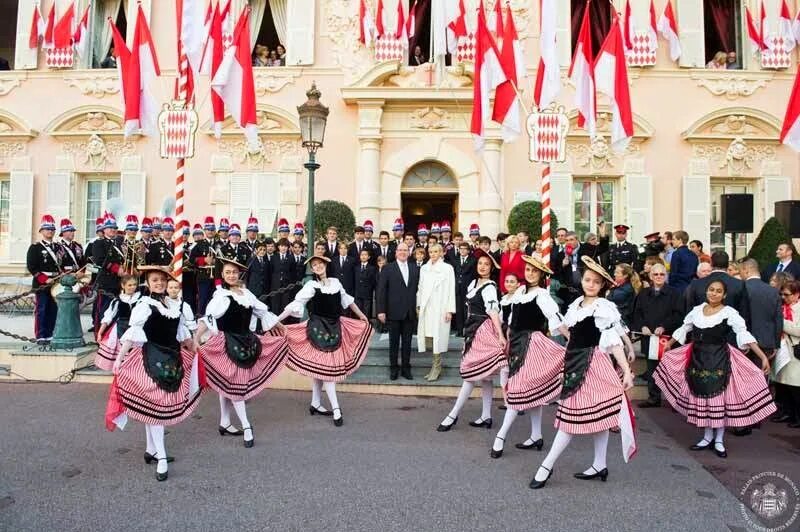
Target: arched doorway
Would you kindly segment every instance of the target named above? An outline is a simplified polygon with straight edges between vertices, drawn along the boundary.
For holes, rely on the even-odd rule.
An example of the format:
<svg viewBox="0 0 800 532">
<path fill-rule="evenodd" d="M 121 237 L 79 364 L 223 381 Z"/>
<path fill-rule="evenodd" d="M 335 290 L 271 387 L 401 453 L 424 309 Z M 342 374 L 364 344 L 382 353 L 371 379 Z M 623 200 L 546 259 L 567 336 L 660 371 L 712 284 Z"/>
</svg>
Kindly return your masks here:
<svg viewBox="0 0 800 532">
<path fill-rule="evenodd" d="M 425 161 L 415 165 L 406 173 L 401 185 L 401 211 L 407 230 L 415 232 L 419 224 L 425 223 L 429 229 L 433 222 L 439 223 L 444 220 L 449 220 L 454 228 L 458 227 L 457 215 L 458 211 L 458 183 L 449 169 L 444 165 L 435 161 Z"/>
</svg>

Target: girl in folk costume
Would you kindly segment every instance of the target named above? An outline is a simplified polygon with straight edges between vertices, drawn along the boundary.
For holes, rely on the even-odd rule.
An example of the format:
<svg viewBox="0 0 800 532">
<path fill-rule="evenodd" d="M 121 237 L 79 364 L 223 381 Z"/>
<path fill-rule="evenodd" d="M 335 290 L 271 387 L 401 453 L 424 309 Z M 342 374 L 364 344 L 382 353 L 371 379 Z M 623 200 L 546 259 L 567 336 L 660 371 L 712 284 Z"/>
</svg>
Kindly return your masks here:
<svg viewBox="0 0 800 532">
<path fill-rule="evenodd" d="M 128 331 L 121 337 L 122 347 L 113 367 L 114 374 L 106 417 L 107 426 L 111 431 L 115 426 L 123 428 L 128 416 L 146 425 L 147 446 L 144 458 L 146 463 L 157 462 L 156 478 L 160 481 L 166 480 L 168 475 L 168 462 L 173 460 L 167 457 L 164 439 L 164 426 L 176 424 L 190 416 L 197 407 L 204 378 L 197 359 L 191 351 L 193 342 L 180 307 L 170 303 L 166 295 L 167 278 L 173 274 L 164 266 L 143 266 L 138 269 L 145 274 L 149 296 L 143 296 L 132 311 Z"/>
<path fill-rule="evenodd" d="M 543 407 L 557 399 L 561 391 L 561 380 L 564 364 L 564 348 L 549 338 L 546 334 L 558 332 L 564 336 L 568 335 L 567 327 L 563 324 L 558 305 L 551 296 L 546 284 L 547 276 L 552 274 L 552 270 L 540 259 L 530 256 L 523 256 L 525 284 L 516 290 L 511 299 L 511 310 L 508 331 L 509 376 L 504 386 L 507 409 L 502 426 L 495 439 L 490 454 L 493 459 L 502 456 L 506 436 L 519 411 L 530 410 L 531 426 L 531 437 L 515 447 L 522 449 L 532 449 L 541 450 L 544 444 L 542 436 L 542 419 Z"/>
<path fill-rule="evenodd" d="M 476 382 L 480 382 L 482 391 L 482 413 L 478 419 L 470 422 L 470 426 L 492 428 L 491 405 L 493 394 L 493 376 L 506 366 L 506 358 L 504 353 L 505 339 L 502 329 L 497 285 L 491 279 L 493 271 L 498 270 L 499 266 L 491 255 L 479 250 L 476 267 L 477 278 L 469 284 L 466 295 L 467 315 L 464 331 L 464 348 L 459 371 L 464 381 L 454 407 L 437 428 L 439 432 L 449 431 L 456 423 L 460 412 L 473 390 Z"/>
<path fill-rule="evenodd" d="M 207 307 L 205 316 L 201 318 L 195 338 L 196 347 L 205 365 L 209 386 L 219 393 L 220 407 L 219 435 L 243 435 L 244 446 L 250 449 L 254 444 L 253 429 L 247 417 L 245 402 L 260 393 L 282 369 L 288 349 L 286 341 L 282 336 L 268 335 L 255 335 L 256 319 L 260 320 L 264 332 L 274 327 L 279 331 L 283 329 L 276 316 L 270 312 L 265 304 L 256 298 L 254 294 L 242 286 L 239 275 L 246 270 L 245 266 L 231 259 L 222 258 L 222 284 L 215 292 Z M 230 413 L 231 403 L 242 425 L 241 431 L 231 426 Z M 211 338 L 201 348 L 198 342 L 208 330 L 212 332 Z"/>
<path fill-rule="evenodd" d="M 95 366 L 106 371 L 111 371 L 120 349 L 120 339 L 127 330 L 132 310 L 139 301 L 142 294 L 138 291 L 138 277 L 133 275 L 126 275 L 121 278 L 121 294 L 111 302 L 103 315 L 97 335 L 99 342 L 99 347 L 95 357 Z"/>
<path fill-rule="evenodd" d="M 755 424 L 773 413 L 776 409 L 763 374 L 769 374 L 770 362 L 757 344 L 756 339 L 747 331 L 745 322 L 735 309 L 724 304 L 726 286 L 720 281 L 712 281 L 706 288 L 706 302 L 694 307 L 684 319 L 683 325 L 674 332 L 668 346 L 677 341 L 685 345 L 664 353 L 655 374 L 655 382 L 674 409 L 687 419 L 688 423 L 704 428 L 704 437 L 691 450 L 713 449 L 721 459 L 727 456 L 723 440 L 725 426 L 745 427 Z M 734 337 L 739 349 L 750 348 L 761 361 L 761 371 L 738 349 L 728 342 Z"/>
<path fill-rule="evenodd" d="M 530 489 L 543 488 L 552 474 L 554 464 L 574 436 L 580 434 L 592 434 L 594 439 L 594 461 L 588 469 L 574 475 L 577 479 L 587 480 L 599 478 L 605 482 L 608 476 L 606 458 L 609 430 L 618 425 L 623 429 L 623 454 L 626 461 L 635 451 L 631 414 L 624 391 L 633 387 L 633 378 L 623 348 L 624 344 L 620 334 L 620 315 L 615 305 L 603 297 L 606 288 L 614 282 L 604 268 L 590 257 L 584 255 L 581 259 L 585 266 L 581 281 L 584 294 L 570 305 L 563 321 L 568 330 L 563 373 L 555 425 L 558 430 L 550 450 L 530 483 Z M 623 373 L 621 381 L 608 354 L 612 355 Z"/>
<path fill-rule="evenodd" d="M 184 318 L 184 321 L 191 334 L 193 335 L 197 329 L 197 323 L 193 312 L 189 304 L 182 300 L 182 284 L 176 278 L 169 278 L 167 284 L 167 289 L 168 303 L 176 306 L 180 308 Z"/>
<path fill-rule="evenodd" d="M 418 318 L 418 349 L 420 353 L 426 351 L 426 338 L 432 338 L 433 358 L 431 371 L 425 376 L 426 380 L 433 381 L 438 379 L 442 371 L 441 353 L 446 352 L 448 348 L 451 320 L 455 310 L 455 277 L 453 268 L 443 260 L 443 254 L 441 246 L 436 243 L 427 248 L 430 260 L 421 267 L 419 285 L 417 296 Z"/>
<path fill-rule="evenodd" d="M 336 395 L 335 384 L 355 372 L 364 360 L 373 331 L 368 319 L 354 303 L 354 298 L 346 292 L 337 278 L 329 278 L 325 272 L 330 259 L 324 256 L 313 256 L 305 261 L 310 264 L 314 279 L 306 283 L 278 318 L 279 322 L 289 316 L 302 317 L 304 309 L 308 311 L 308 320 L 302 323 L 285 326 L 287 340 L 290 348 L 287 365 L 291 369 L 312 379 L 312 397 L 309 409 L 310 415 L 333 416 L 334 426 L 342 426 L 343 419 Z M 331 412 L 321 406 L 321 392 L 323 385 L 331 404 Z M 342 316 L 343 309 L 348 309 L 358 316 L 358 321 Z"/>
</svg>

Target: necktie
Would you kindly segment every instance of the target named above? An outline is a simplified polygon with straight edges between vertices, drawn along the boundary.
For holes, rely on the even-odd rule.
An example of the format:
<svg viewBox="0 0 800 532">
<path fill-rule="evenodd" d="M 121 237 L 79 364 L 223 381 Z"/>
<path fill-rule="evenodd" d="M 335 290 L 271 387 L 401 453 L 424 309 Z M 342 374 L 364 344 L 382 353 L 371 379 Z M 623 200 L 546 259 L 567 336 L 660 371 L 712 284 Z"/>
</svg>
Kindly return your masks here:
<svg viewBox="0 0 800 532">
<path fill-rule="evenodd" d="M 466 258 L 464 257 L 462 257 L 461 261 L 461 265 L 464 266 L 466 261 Z"/>
<path fill-rule="evenodd" d="M 783 263 L 779 263 L 778 268 L 777 266 L 776 272 L 779 273 L 783 271 L 784 269 L 784 265 Z"/>
<path fill-rule="evenodd" d="M 365 266 L 366 265 L 362 264 L 362 269 L 361 267 L 362 274 L 365 270 Z"/>
<path fill-rule="evenodd" d="M 343 267 L 344 261 L 344 257 L 340 257 L 340 266 Z"/>
</svg>

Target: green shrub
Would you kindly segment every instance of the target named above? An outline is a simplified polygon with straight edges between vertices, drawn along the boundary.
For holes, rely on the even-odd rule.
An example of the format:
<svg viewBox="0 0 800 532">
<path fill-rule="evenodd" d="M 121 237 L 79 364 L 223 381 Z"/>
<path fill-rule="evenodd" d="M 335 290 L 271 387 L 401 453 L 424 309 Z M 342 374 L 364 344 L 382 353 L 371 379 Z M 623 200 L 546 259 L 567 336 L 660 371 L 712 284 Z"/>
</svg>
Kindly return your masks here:
<svg viewBox="0 0 800 532">
<path fill-rule="evenodd" d="M 510 233 L 514 234 L 520 231 L 527 231 L 530 235 L 531 242 L 541 239 L 541 202 L 532 200 L 520 203 L 513 207 L 508 217 L 507 224 Z M 551 208 L 550 222 L 551 232 L 551 238 L 554 237 L 555 231 L 558 226 L 558 220 L 553 209 Z"/>
<path fill-rule="evenodd" d="M 339 240 L 348 241 L 352 240 L 355 223 L 355 216 L 349 206 L 341 202 L 332 200 L 325 200 L 315 203 L 314 239 L 317 241 L 324 240 L 326 229 L 331 226 L 337 227 Z M 307 228 L 308 226 L 308 220 L 305 221 Z"/>
<path fill-rule="evenodd" d="M 778 246 L 783 242 L 792 242 L 785 227 L 773 216 L 763 225 L 758 235 L 749 250 L 748 257 L 756 260 L 762 270 L 769 264 L 778 261 L 775 254 Z M 798 252 L 792 244 L 792 248 L 796 259 L 798 258 Z"/>
</svg>

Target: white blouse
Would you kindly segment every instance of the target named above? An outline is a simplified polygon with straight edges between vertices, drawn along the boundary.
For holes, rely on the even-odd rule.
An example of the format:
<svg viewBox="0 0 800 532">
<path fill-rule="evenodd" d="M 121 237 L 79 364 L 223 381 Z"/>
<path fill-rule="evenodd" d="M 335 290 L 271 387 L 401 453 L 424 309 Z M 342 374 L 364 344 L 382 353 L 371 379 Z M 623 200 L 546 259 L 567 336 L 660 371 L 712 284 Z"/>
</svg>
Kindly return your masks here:
<svg viewBox="0 0 800 532">
<path fill-rule="evenodd" d="M 186 323 L 185 318 L 179 306 L 168 303 L 165 305 L 159 301 L 154 299 L 149 296 L 143 296 L 137 305 L 133 308 L 128 329 L 119 340 L 122 342 L 130 342 L 139 346 L 147 342 L 147 338 L 145 333 L 143 327 L 146 322 L 151 315 L 154 309 L 162 315 L 171 319 L 180 318 L 176 339 L 181 342 L 192 337 Z"/>
<path fill-rule="evenodd" d="M 490 281 L 479 287 L 477 278 L 468 285 L 466 296 L 467 300 L 473 298 L 480 288 L 483 288 L 481 294 L 484 304 L 487 313 L 499 313 L 498 293 L 496 284 L 492 281 Z"/>
<path fill-rule="evenodd" d="M 531 300 L 536 299 L 536 303 L 544 315 L 548 320 L 548 328 L 551 334 L 561 334 L 557 332 L 563 323 L 562 318 L 557 304 L 553 299 L 548 290 L 540 287 L 534 287 L 530 289 L 524 286 L 520 286 L 516 291 L 512 299 L 512 304 L 522 304 L 529 303 Z M 509 319 L 509 323 L 514 311 L 512 306 L 512 311 Z"/>
<path fill-rule="evenodd" d="M 141 298 L 141 292 L 136 292 L 132 295 L 120 294 L 118 298 L 114 299 L 106 310 L 101 320 L 101 324 L 109 325 L 114 320 L 118 312 L 119 304 L 120 301 L 132 305 L 138 302 Z"/>
<path fill-rule="evenodd" d="M 683 325 L 673 332 L 672 338 L 685 345 L 688 333 L 695 328 L 710 328 L 720 324 L 723 320 L 727 319 L 729 325 L 736 335 L 736 341 L 740 350 L 749 344 L 758 342 L 747 330 L 745 321 L 735 309 L 729 306 L 724 306 L 722 310 L 711 316 L 707 316 L 703 314 L 703 308 L 708 304 L 702 303 L 691 310 L 684 319 Z"/>
<path fill-rule="evenodd" d="M 223 316 L 227 311 L 230 305 L 230 301 L 229 296 L 233 298 L 238 304 L 246 308 L 252 308 L 253 313 L 249 327 L 252 332 L 256 330 L 257 319 L 261 320 L 262 327 L 265 331 L 271 329 L 278 321 L 277 316 L 270 312 L 266 304 L 261 301 L 250 291 L 242 287 L 242 293 L 238 293 L 218 286 L 206 308 L 206 315 L 201 318 L 201 321 L 205 323 L 212 334 L 218 334 L 219 331 L 216 325 L 216 320 Z"/>
<path fill-rule="evenodd" d="M 340 294 L 341 305 L 343 309 L 347 309 L 355 301 L 353 297 L 346 292 L 340 282 L 337 278 L 327 278 L 327 283 L 323 283 L 317 280 L 313 280 L 305 283 L 292 302 L 286 308 L 290 313 L 290 315 L 297 318 L 301 318 L 306 305 L 313 297 L 317 288 L 319 288 L 323 294 Z"/>
<path fill-rule="evenodd" d="M 187 327 L 189 331 L 194 332 L 197 328 L 197 322 L 194 313 L 188 303 L 185 302 L 181 299 L 174 299 L 168 298 L 167 300 L 168 304 L 178 306 L 180 307 Z"/>
<path fill-rule="evenodd" d="M 624 347 L 621 335 L 621 316 L 615 304 L 604 298 L 598 298 L 591 304 L 583 307 L 579 306 L 584 300 L 584 296 L 580 296 L 569 307 L 564 319 L 564 325 L 570 328 L 587 317 L 593 316 L 597 327 L 601 332 L 599 348 L 609 354 L 614 346 Z"/>
</svg>

